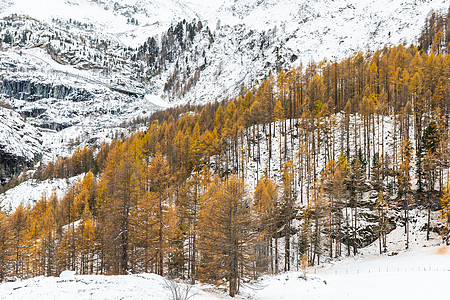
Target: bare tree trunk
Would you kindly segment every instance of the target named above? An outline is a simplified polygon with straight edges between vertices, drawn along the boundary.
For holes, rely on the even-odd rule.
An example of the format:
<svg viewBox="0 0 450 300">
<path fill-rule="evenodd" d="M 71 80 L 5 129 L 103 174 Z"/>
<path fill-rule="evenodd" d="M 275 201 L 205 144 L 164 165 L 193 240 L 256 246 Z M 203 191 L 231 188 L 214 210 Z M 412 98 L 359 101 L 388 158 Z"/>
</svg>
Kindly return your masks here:
<svg viewBox="0 0 450 300">
<path fill-rule="evenodd" d="M 275 274 L 278 274 L 278 238 L 275 238 Z"/>
<path fill-rule="evenodd" d="M 427 215 L 428 213 L 427 220 L 427 241 L 429 240 L 430 232 L 431 212 L 431 191 L 428 191 L 428 204 Z"/>
<path fill-rule="evenodd" d="M 271 274 L 274 274 L 274 270 L 273 253 L 273 240 L 271 236 L 269 238 L 269 245 L 270 261 L 270 268 Z"/>
<path fill-rule="evenodd" d="M 162 196 L 160 193 L 159 200 L 159 216 L 160 222 L 158 238 L 159 249 L 158 250 L 158 275 L 163 276 L 163 269 L 164 271 L 163 264 L 163 225 L 164 227 L 163 220 L 163 215 L 162 200 Z"/>
<path fill-rule="evenodd" d="M 354 210 L 354 222 L 353 239 L 353 254 L 356 255 L 357 253 L 357 246 L 356 242 L 357 234 L 357 213 L 358 209 L 357 206 L 357 200 L 358 196 L 355 197 Z"/>
<path fill-rule="evenodd" d="M 285 225 L 285 266 L 284 268 L 285 272 L 290 271 L 290 230 L 290 221 L 287 221 Z M 287 217 L 290 217 L 290 213 L 289 216 Z"/>
<path fill-rule="evenodd" d="M 406 249 L 409 249 L 409 206 L 408 196 L 406 192 L 405 193 L 405 225 L 406 243 Z"/>
</svg>

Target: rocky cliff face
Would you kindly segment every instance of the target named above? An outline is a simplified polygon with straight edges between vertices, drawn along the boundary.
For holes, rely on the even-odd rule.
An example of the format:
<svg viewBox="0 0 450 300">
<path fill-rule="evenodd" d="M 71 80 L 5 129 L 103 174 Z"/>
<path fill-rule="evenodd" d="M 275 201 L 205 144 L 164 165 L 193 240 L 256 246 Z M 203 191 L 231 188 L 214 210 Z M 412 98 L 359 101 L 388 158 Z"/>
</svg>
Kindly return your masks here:
<svg viewBox="0 0 450 300">
<path fill-rule="evenodd" d="M 82 101 L 87 101 L 92 99 L 93 95 L 91 92 L 84 89 L 74 87 L 60 84 L 55 84 L 40 82 L 34 79 L 13 78 L 3 78 L 0 82 L 0 93 L 19 100 L 34 101 L 46 98 L 64 99 L 77 102 Z"/>
<path fill-rule="evenodd" d="M 28 162 L 22 157 L 17 156 L 13 154 L 9 153 L 3 149 L 4 145 L 0 145 L 0 184 L 2 185 L 6 183 L 9 178 L 16 174 L 20 173 L 25 166 L 30 166 L 30 162 Z"/>
<path fill-rule="evenodd" d="M 26 123 L 20 115 L 8 108 L 0 107 L 0 183 L 4 183 L 12 176 L 20 172 L 26 166 L 31 166 L 35 162 L 39 161 L 42 156 L 42 142 L 40 132 L 34 127 Z"/>
</svg>

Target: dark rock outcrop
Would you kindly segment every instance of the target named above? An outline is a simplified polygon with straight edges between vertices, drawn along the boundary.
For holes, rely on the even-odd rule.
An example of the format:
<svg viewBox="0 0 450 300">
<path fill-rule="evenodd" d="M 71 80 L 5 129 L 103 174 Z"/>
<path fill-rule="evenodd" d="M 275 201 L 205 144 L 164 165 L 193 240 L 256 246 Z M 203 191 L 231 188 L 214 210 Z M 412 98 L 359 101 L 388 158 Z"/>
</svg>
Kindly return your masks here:
<svg viewBox="0 0 450 300">
<path fill-rule="evenodd" d="M 50 83 L 37 82 L 37 81 L 29 79 L 9 78 L 0 79 L 0 93 L 20 100 L 33 101 L 39 100 L 45 98 L 49 98 L 64 99 L 76 102 L 92 100 L 94 96 L 90 91 L 80 88 L 59 84 L 54 85 Z"/>
<path fill-rule="evenodd" d="M 42 155 L 36 155 L 34 160 L 28 160 L 24 157 L 21 157 L 5 151 L 3 146 L 0 144 L 0 184 L 5 184 L 8 180 L 10 178 L 15 175 L 20 173 L 26 165 L 29 169 L 35 161 L 39 161 Z"/>
<path fill-rule="evenodd" d="M 8 180 L 22 171 L 25 166 L 31 167 L 33 163 L 39 161 L 42 156 L 42 135 L 34 126 L 27 124 L 21 116 L 16 112 L 10 109 L 4 107 L 0 107 L 0 183 L 3 184 Z"/>
</svg>

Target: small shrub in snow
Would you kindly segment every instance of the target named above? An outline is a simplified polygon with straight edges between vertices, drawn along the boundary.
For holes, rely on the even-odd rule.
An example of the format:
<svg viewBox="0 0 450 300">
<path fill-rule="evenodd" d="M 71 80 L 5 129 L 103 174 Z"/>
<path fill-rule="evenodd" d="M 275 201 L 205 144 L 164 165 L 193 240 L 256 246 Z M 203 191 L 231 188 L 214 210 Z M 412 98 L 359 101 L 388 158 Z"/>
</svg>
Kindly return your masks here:
<svg viewBox="0 0 450 300">
<path fill-rule="evenodd" d="M 173 280 L 165 279 L 164 284 L 165 282 L 164 286 L 169 290 L 170 290 L 172 296 L 172 300 L 186 300 L 190 299 L 195 295 L 191 293 L 192 285 L 179 283 Z"/>
</svg>

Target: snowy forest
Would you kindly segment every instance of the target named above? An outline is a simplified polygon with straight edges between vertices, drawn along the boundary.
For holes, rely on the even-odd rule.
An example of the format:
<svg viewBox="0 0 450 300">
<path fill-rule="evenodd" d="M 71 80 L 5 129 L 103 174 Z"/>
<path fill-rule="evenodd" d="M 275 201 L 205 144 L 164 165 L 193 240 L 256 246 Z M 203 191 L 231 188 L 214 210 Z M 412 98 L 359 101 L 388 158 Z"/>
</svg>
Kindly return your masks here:
<svg viewBox="0 0 450 300">
<path fill-rule="evenodd" d="M 401 224 L 405 227 L 405 248 L 409 248 L 409 226 L 414 220 L 410 213 L 413 208 L 427 214 L 427 222 L 422 231 L 439 233 L 446 244 L 450 244 L 450 82 L 450 44 L 449 15 L 432 14 L 428 20 L 417 45 L 388 46 L 375 52 L 360 52 L 340 61 L 324 61 L 297 68 L 290 68 L 269 76 L 254 87 L 244 87 L 236 98 L 200 105 L 183 105 L 156 112 L 147 121 L 148 129 L 104 144 L 99 149 L 87 147 L 76 151 L 72 156 L 39 166 L 31 173 L 26 169 L 1 188 L 3 192 L 32 177 L 39 181 L 85 174 L 63 197 L 49 196 L 28 207 L 20 205 L 15 211 L 0 211 L 0 281 L 12 276 L 25 278 L 43 275 L 54 276 L 65 270 L 73 270 L 80 274 L 121 274 L 150 272 L 191 282 L 228 283 L 229 294 L 234 297 L 242 282 L 264 274 L 272 274 L 302 268 L 306 265 L 319 265 L 327 258 L 356 255 L 359 249 L 376 241 L 380 253 L 388 251 L 387 234 Z"/>
</svg>

